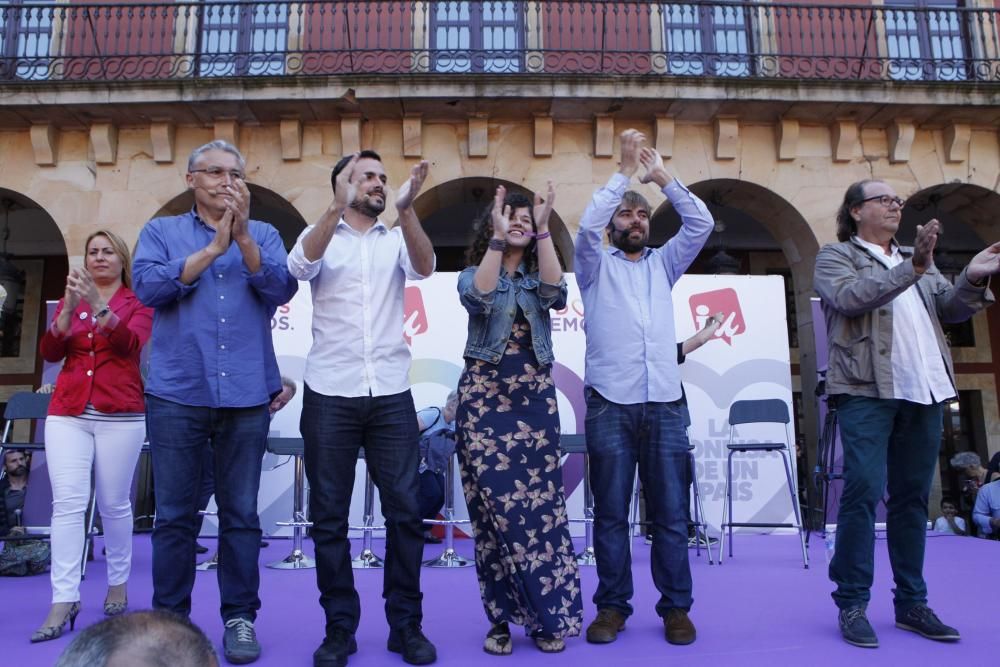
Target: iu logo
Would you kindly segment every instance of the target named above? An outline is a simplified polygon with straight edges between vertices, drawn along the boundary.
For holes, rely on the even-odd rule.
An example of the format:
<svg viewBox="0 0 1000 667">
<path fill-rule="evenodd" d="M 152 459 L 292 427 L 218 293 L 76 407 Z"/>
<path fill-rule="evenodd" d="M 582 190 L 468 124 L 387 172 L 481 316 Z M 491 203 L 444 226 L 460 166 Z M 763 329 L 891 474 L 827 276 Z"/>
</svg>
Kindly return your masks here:
<svg viewBox="0 0 1000 667">
<path fill-rule="evenodd" d="M 689 298 L 689 304 L 695 327 L 698 331 L 704 327 L 709 316 L 722 312 L 722 323 L 715 332 L 714 337 L 723 339 L 728 345 L 732 345 L 732 338 L 746 332 L 746 325 L 736 291 L 731 288 L 726 288 L 693 295 Z"/>
<path fill-rule="evenodd" d="M 412 337 L 425 333 L 429 326 L 421 291 L 418 286 L 406 286 L 404 293 L 404 337 L 408 345 L 412 344 Z"/>
</svg>

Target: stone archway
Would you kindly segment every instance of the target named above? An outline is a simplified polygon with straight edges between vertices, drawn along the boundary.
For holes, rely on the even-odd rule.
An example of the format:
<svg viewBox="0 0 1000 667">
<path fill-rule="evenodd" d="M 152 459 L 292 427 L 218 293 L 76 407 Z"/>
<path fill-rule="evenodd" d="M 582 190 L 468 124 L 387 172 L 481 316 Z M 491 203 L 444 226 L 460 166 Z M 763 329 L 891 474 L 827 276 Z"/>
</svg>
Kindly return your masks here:
<svg viewBox="0 0 1000 667">
<path fill-rule="evenodd" d="M 250 218 L 267 222 L 275 227 L 283 240 L 286 250 L 290 250 L 298 237 L 307 225 L 303 217 L 294 206 L 279 194 L 262 186 L 250 183 L 246 184 L 251 192 Z M 194 204 L 194 196 L 192 190 L 187 190 L 172 199 L 159 209 L 153 217 L 177 215 L 190 211 Z"/>
<path fill-rule="evenodd" d="M 465 267 L 464 253 L 470 243 L 474 223 L 491 203 L 497 185 L 503 185 L 510 191 L 520 192 L 533 199 L 534 193 L 523 186 L 506 180 L 483 177 L 470 177 L 457 179 L 440 184 L 420 194 L 414 203 L 414 208 L 434 246 L 437 257 L 437 271 L 458 271 Z M 554 210 L 550 220 L 550 230 L 556 247 L 562 258 L 566 272 L 572 270 L 573 254 L 573 239 L 558 212 Z"/>
<path fill-rule="evenodd" d="M 33 389 L 36 384 L 36 355 L 39 339 L 46 323 L 45 301 L 61 297 L 68 268 L 67 248 L 61 231 L 54 219 L 42 206 L 29 197 L 14 190 L 0 188 L 0 280 L 7 294 L 0 317 L 0 371 L 2 400 L 16 388 Z"/>
<path fill-rule="evenodd" d="M 939 474 L 932 487 L 932 506 L 936 506 L 939 495 L 959 498 L 964 477 L 947 463 L 951 456 L 960 451 L 974 451 L 986 462 L 998 451 L 997 444 L 1000 431 L 1000 361 L 997 357 L 996 333 L 1000 321 L 995 306 L 967 321 L 943 324 L 955 366 L 956 399 L 945 402 Z M 929 186 L 911 195 L 905 204 L 897 237 L 901 244 L 912 244 L 917 226 L 933 219 L 939 220 L 942 230 L 935 249 L 935 266 L 948 279 L 953 281 L 976 253 L 1000 239 L 1000 231 L 996 223 L 996 213 L 1000 208 L 1000 193 L 980 186 L 964 183 L 946 183 Z M 997 282 L 994 278 L 991 286 L 995 294 Z"/>
<path fill-rule="evenodd" d="M 771 265 L 741 266 L 740 273 L 764 273 L 765 269 L 788 270 L 792 283 L 798 344 L 798 358 L 792 353 L 793 366 L 797 363 L 803 415 L 803 432 L 807 445 L 807 457 L 811 460 L 818 437 L 816 406 L 812 398 L 816 383 L 816 361 L 811 304 L 815 258 L 821 246 L 805 218 L 792 204 L 774 192 L 754 183 L 731 179 L 712 179 L 688 187 L 705 202 L 716 219 L 724 222 L 725 229 L 713 234 L 691 268 L 696 272 L 704 271 L 712 258 L 720 249 L 735 255 L 772 254 Z M 651 243 L 662 243 L 674 235 L 680 226 L 680 219 L 669 202 L 665 202 L 655 211 L 651 225 Z"/>
</svg>

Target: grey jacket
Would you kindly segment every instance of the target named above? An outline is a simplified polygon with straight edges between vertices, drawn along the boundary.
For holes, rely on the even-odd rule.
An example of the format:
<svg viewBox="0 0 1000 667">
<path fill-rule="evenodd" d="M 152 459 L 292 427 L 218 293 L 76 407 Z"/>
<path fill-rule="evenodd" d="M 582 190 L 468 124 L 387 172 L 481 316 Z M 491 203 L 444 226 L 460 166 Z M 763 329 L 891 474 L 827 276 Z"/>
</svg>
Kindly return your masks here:
<svg viewBox="0 0 1000 667">
<path fill-rule="evenodd" d="M 892 357 L 893 329 L 893 300 L 915 283 L 931 320 L 941 354 L 954 385 L 954 373 L 951 354 L 940 324 L 962 322 L 992 303 L 995 299 L 987 287 L 974 287 L 968 280 L 964 269 L 953 286 L 933 265 L 922 276 L 915 273 L 912 262 L 905 261 L 890 270 L 855 238 L 848 241 L 824 246 L 817 255 L 813 287 L 821 298 L 828 334 L 829 356 L 826 386 L 828 395 L 845 394 L 881 398 L 893 398 Z M 911 247 L 901 247 L 900 252 L 909 260 L 913 252 Z"/>
</svg>

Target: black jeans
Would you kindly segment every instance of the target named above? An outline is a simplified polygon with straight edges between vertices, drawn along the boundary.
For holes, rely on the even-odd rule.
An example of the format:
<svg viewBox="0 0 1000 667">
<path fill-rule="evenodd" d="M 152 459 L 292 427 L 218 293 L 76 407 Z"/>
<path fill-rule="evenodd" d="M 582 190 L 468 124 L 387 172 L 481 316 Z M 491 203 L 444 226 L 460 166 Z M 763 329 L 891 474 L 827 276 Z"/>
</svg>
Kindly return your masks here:
<svg viewBox="0 0 1000 667">
<path fill-rule="evenodd" d="M 217 570 L 221 601 L 221 613 L 224 620 L 240 617 L 254 620 L 260 607 L 258 558 L 261 533 L 257 508 L 257 499 L 260 481 L 260 461 L 265 449 L 269 422 L 268 404 L 247 408 L 210 408 L 184 405 L 146 395 L 147 427 L 151 448 L 156 500 L 156 517 L 153 535 L 153 608 L 168 610 L 185 616 L 190 614 L 192 591 L 195 579 L 195 544 L 199 490 L 207 460 L 205 449 L 213 446 L 219 526 L 219 556 L 224 565 Z"/>
<path fill-rule="evenodd" d="M 360 618 L 360 601 L 354 583 L 348 534 L 348 519 L 359 447 L 364 447 L 367 467 L 379 492 L 386 528 L 386 549 L 383 590 L 386 617 L 391 628 L 422 620 L 419 580 L 423 545 L 422 524 L 418 506 L 418 430 L 414 405 L 410 391 L 388 396 L 347 398 L 319 394 L 305 385 L 300 428 L 303 437 L 306 473 L 310 484 L 310 507 L 320 602 L 325 612 L 327 633 L 334 628 L 355 632 Z"/>
</svg>

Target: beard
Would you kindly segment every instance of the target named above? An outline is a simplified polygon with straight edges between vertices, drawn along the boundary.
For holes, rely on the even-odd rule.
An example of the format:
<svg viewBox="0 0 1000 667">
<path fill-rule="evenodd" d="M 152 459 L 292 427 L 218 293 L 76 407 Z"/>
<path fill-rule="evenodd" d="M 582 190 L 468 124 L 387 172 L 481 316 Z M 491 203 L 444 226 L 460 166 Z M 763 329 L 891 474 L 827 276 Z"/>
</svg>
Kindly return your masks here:
<svg viewBox="0 0 1000 667">
<path fill-rule="evenodd" d="M 19 465 L 8 471 L 8 474 L 12 477 L 24 477 L 27 473 L 27 467 L 23 465 Z"/>
<path fill-rule="evenodd" d="M 370 218 L 376 218 L 385 210 L 385 196 L 381 194 L 382 202 L 375 202 L 371 196 L 367 196 L 362 199 L 357 197 L 352 203 L 351 207 L 363 215 Z"/>
<path fill-rule="evenodd" d="M 611 237 L 612 244 L 619 249 L 626 253 L 635 253 L 640 251 L 646 246 L 648 239 L 648 233 L 636 228 L 630 228 L 624 231 L 612 230 Z M 632 231 L 640 231 L 640 235 L 638 239 L 633 240 L 631 237 Z"/>
</svg>

